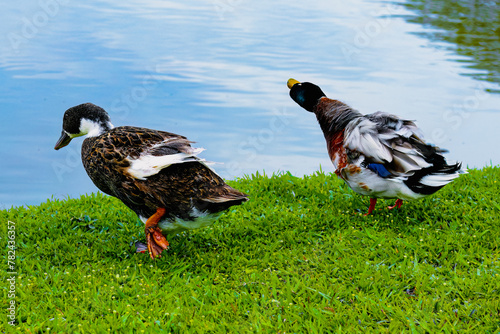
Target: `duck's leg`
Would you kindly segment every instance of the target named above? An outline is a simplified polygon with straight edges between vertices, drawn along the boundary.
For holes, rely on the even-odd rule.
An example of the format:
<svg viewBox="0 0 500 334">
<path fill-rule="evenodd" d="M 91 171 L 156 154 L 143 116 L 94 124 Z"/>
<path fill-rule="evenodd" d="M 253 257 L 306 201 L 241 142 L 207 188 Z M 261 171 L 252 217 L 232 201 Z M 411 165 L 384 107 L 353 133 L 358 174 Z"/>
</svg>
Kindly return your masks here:
<svg viewBox="0 0 500 334">
<path fill-rule="evenodd" d="M 375 207 L 377 200 L 376 198 L 370 198 L 370 203 L 368 211 L 364 216 L 370 215 L 373 211 Z"/>
<path fill-rule="evenodd" d="M 154 259 L 161 254 L 162 251 L 168 249 L 169 243 L 163 235 L 157 224 L 161 219 L 164 215 L 166 211 L 164 208 L 157 208 L 157 210 L 152 216 L 148 218 L 145 224 L 145 231 L 147 243 L 147 247 L 151 258 Z"/>
<path fill-rule="evenodd" d="M 403 200 L 399 199 L 398 198 L 393 206 L 390 206 L 386 207 L 390 210 L 395 209 L 393 208 L 397 208 L 400 209 L 403 203 Z"/>
</svg>

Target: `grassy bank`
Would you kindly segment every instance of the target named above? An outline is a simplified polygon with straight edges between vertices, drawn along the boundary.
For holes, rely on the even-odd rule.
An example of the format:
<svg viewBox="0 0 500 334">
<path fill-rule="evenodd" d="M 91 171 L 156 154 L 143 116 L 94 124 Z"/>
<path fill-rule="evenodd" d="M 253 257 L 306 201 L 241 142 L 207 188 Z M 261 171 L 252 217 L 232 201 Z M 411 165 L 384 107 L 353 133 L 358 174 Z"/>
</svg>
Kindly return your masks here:
<svg viewBox="0 0 500 334">
<path fill-rule="evenodd" d="M 63 201 L 53 200 L 37 206 L 0 211 L 2 249 L 6 249 L 7 221 L 15 222 L 17 252 L 16 309 L 17 325 L 12 329 L 4 315 L 0 325 L 7 331 L 17 328 L 24 332 L 39 332 L 89 333 L 116 332 L 122 333 L 161 332 L 227 332 L 318 333 L 328 331 L 346 333 L 374 331 L 383 332 L 438 332 L 495 333 L 500 327 L 500 168 L 488 168 L 472 171 L 436 194 L 423 200 L 405 203 L 401 209 L 390 211 L 384 208 L 393 201 L 380 201 L 373 216 L 364 217 L 369 201 L 355 194 L 333 175 L 317 174 L 300 178 L 285 174 L 271 177 L 258 175 L 230 182 L 235 187 L 250 194 L 251 201 L 228 212 L 212 227 L 168 238 L 172 247 L 160 260 L 152 261 L 147 254 L 136 254 L 129 245 L 132 240 L 145 238 L 142 223 L 119 200 L 98 194 Z M 3 287 L 2 309 L 4 314 L 9 305 L 8 288 L 6 283 Z"/>
</svg>

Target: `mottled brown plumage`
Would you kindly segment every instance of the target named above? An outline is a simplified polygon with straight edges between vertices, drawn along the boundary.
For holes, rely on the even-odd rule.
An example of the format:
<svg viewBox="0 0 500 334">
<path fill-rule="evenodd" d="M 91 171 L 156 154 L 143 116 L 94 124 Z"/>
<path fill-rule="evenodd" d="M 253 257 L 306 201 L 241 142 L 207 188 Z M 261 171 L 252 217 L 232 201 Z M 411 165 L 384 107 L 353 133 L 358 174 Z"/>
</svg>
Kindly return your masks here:
<svg viewBox="0 0 500 334">
<path fill-rule="evenodd" d="M 82 161 L 87 173 L 97 187 L 105 193 L 118 198 L 138 215 L 142 220 L 146 220 L 146 234 L 148 238 L 148 247 L 153 258 L 169 245 L 158 230 L 158 223 L 162 230 L 175 233 L 187 229 L 209 225 L 208 220 L 233 205 L 237 205 L 247 200 L 247 195 L 230 187 L 195 154 L 200 150 L 193 149 L 189 140 L 185 137 L 167 132 L 128 126 L 113 128 L 104 110 L 92 104 L 84 104 L 66 110 L 63 124 L 63 133 L 55 148 L 58 149 L 68 144 L 71 137 L 88 134 L 82 145 Z M 79 133 L 70 133 L 65 129 L 77 129 Z M 150 244 L 150 240 L 159 239 L 156 243 Z"/>
<path fill-rule="evenodd" d="M 207 210 L 212 213 L 222 211 L 246 197 L 244 194 L 230 187 L 215 173 L 203 163 L 196 161 L 179 164 L 174 164 L 149 177 L 145 180 L 140 180 L 131 176 L 127 170 L 130 166 L 129 158 L 137 158 L 145 153 L 166 155 L 184 152 L 188 154 L 192 149 L 190 143 L 185 137 L 170 133 L 135 127 L 126 126 L 115 128 L 97 137 L 90 137 L 85 139 L 82 145 L 82 160 L 86 171 L 94 183 L 100 190 L 121 200 L 141 217 L 148 217 L 155 213 L 158 207 L 166 208 L 166 216 L 172 218 L 178 217 L 185 220 L 192 218 L 189 213 L 193 206 L 202 211 Z M 170 140 L 167 144 L 155 150 L 153 145 Z"/>
</svg>

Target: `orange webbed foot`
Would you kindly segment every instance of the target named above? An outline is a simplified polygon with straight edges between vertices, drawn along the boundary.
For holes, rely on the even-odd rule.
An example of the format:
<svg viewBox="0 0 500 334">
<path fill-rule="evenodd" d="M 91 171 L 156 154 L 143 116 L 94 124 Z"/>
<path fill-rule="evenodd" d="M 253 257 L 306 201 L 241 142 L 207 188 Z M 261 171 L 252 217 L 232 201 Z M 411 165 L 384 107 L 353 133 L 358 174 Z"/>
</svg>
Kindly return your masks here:
<svg viewBox="0 0 500 334">
<path fill-rule="evenodd" d="M 160 229 L 157 224 L 165 214 L 166 210 L 163 208 L 157 208 L 156 212 L 150 217 L 148 219 L 145 224 L 145 231 L 147 243 L 147 247 L 151 258 L 154 259 L 158 256 L 159 257 L 163 250 L 168 249 L 169 243 L 163 235 Z"/>
<path fill-rule="evenodd" d="M 169 243 L 163 235 L 160 229 L 156 226 L 151 226 L 146 228 L 146 233 L 147 247 L 151 258 L 154 259 L 157 257 L 161 257 L 160 253 L 161 254 L 163 250 L 167 250 L 169 246 Z"/>
</svg>

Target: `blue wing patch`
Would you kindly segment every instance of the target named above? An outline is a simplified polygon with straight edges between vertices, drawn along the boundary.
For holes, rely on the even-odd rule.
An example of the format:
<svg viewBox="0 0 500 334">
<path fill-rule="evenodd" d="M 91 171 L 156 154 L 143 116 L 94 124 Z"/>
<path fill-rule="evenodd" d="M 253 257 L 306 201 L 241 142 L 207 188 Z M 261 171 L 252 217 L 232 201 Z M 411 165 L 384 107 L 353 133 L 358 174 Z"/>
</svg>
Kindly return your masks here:
<svg viewBox="0 0 500 334">
<path fill-rule="evenodd" d="M 367 165 L 367 168 L 376 173 L 381 177 L 385 178 L 390 176 L 392 175 L 382 164 L 378 164 L 372 163 Z"/>
</svg>

